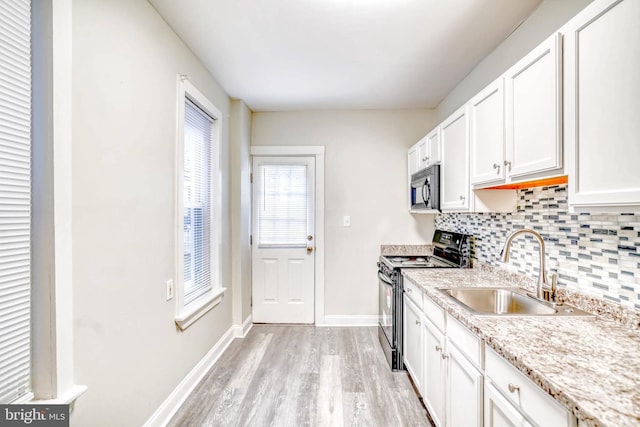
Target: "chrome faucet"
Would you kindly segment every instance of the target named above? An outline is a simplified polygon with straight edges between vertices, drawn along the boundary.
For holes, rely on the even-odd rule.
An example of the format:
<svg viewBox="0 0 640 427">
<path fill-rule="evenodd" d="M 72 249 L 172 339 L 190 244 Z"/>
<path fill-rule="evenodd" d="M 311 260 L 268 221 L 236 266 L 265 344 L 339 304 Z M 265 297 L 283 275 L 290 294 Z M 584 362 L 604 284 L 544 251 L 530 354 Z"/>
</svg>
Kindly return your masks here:
<svg viewBox="0 0 640 427">
<path fill-rule="evenodd" d="M 552 284 L 553 285 L 549 286 L 546 273 L 545 252 L 545 244 L 541 235 L 536 231 L 531 229 L 523 228 L 515 231 L 508 236 L 500 253 L 503 262 L 509 262 L 509 250 L 513 239 L 520 234 L 527 233 L 533 235 L 539 243 L 539 273 L 537 285 L 537 298 L 547 301 L 555 299 L 556 275 L 553 275 Z"/>
</svg>

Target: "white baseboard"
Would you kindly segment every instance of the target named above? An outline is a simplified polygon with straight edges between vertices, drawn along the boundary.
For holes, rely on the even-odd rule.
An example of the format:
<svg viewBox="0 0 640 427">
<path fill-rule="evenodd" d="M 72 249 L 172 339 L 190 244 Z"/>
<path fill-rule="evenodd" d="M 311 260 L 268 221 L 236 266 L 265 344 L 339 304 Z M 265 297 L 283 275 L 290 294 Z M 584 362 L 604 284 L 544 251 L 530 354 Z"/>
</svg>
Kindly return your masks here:
<svg viewBox="0 0 640 427">
<path fill-rule="evenodd" d="M 147 421 L 143 427 L 165 427 L 189 395 L 227 348 L 236 336 L 236 327 L 241 331 L 245 330 L 243 322 L 243 326 L 231 326 L 228 330 L 197 364 L 184 378 L 161 405 Z M 250 322 L 247 331 L 251 326 Z M 247 320 L 251 320 L 250 316 Z"/>
<path fill-rule="evenodd" d="M 234 336 L 238 338 L 244 338 L 251 329 L 253 325 L 252 320 L 252 315 L 250 314 L 244 321 L 242 325 L 235 325 L 233 326 L 234 330 Z"/>
<path fill-rule="evenodd" d="M 324 315 L 324 322 L 320 323 L 316 323 L 316 326 L 321 327 L 352 327 L 377 326 L 379 317 L 378 315 Z"/>
</svg>

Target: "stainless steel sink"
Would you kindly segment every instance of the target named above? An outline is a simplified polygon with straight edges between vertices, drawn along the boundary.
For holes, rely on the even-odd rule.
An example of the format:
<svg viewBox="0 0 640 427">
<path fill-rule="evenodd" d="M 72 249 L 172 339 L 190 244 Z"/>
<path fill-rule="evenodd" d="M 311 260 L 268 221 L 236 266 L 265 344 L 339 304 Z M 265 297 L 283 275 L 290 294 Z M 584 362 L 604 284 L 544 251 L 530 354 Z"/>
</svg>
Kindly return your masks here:
<svg viewBox="0 0 640 427">
<path fill-rule="evenodd" d="M 438 290 L 476 315 L 487 316 L 583 316 L 588 317 L 593 315 L 589 313 L 568 305 L 545 302 L 529 296 L 525 290 L 517 288 L 473 287 L 475 288 L 450 288 Z"/>
</svg>

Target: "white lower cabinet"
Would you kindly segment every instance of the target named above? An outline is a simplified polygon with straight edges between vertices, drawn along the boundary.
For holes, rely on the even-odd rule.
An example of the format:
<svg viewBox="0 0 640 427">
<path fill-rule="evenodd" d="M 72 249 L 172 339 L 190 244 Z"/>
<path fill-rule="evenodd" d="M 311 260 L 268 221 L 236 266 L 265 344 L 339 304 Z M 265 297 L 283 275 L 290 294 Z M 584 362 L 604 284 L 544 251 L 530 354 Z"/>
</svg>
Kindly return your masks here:
<svg viewBox="0 0 640 427">
<path fill-rule="evenodd" d="M 532 425 L 562 427 L 576 427 L 577 419 L 567 410 L 507 361 L 490 348 L 485 348 L 485 374 L 486 380 L 494 389 L 489 392 L 489 387 L 485 390 L 488 398 L 498 401 L 498 397 L 491 395 L 494 391 L 504 398 L 504 402 L 495 403 L 486 401 L 485 405 L 498 405 L 500 409 L 493 409 L 485 417 L 485 426 L 518 425 Z M 518 421 L 513 421 L 513 424 L 501 424 L 505 416 L 514 412 L 506 409 L 508 405 L 528 422 L 523 424 Z M 520 419 L 509 416 L 512 421 Z M 497 414 L 499 410 L 503 412 Z"/>
<path fill-rule="evenodd" d="M 529 427 L 537 426 L 578 427 L 577 418 L 507 361 L 486 345 L 464 325 L 447 313 L 427 296 L 418 291 L 418 287 L 409 281 L 405 281 L 407 292 L 404 297 L 404 362 L 422 397 L 432 419 L 437 427 L 502 427 L 506 426 Z"/>
<path fill-rule="evenodd" d="M 473 365 L 466 358 L 448 338 L 445 358 L 449 365 L 447 383 L 448 400 L 447 411 L 447 425 L 453 427 L 483 427 L 483 374 Z"/>
<path fill-rule="evenodd" d="M 403 322 L 403 355 L 404 363 L 415 384 L 416 388 L 422 392 L 423 365 L 422 348 L 422 312 L 412 300 L 405 294 L 404 299 Z"/>
<path fill-rule="evenodd" d="M 425 311 L 425 316 L 423 320 L 423 369 L 424 373 L 422 394 L 426 406 L 434 422 L 437 427 L 482 427 L 482 411 L 483 405 L 482 396 L 483 376 L 479 369 L 471 360 L 476 360 L 476 355 L 482 351 L 479 340 L 475 337 L 476 348 L 473 348 L 473 339 L 464 339 L 462 345 L 458 346 L 454 343 L 455 337 L 459 336 L 459 332 L 454 328 L 461 327 L 458 322 L 447 316 L 445 322 L 440 321 L 445 318 L 442 309 L 436 310 Z M 452 336 L 447 336 L 450 326 L 454 327 Z M 442 324 L 442 330 L 435 325 Z M 430 305 L 425 303 L 425 308 Z M 472 335 L 470 331 L 465 332 Z"/>
<path fill-rule="evenodd" d="M 424 339 L 423 355 L 424 361 L 423 398 L 425 404 L 436 426 L 441 427 L 445 426 L 445 410 L 446 364 L 443 358 L 445 343 L 444 336 L 426 317 L 422 328 Z"/>
<path fill-rule="evenodd" d="M 484 414 L 484 427 L 533 427 L 524 417 L 493 385 L 490 381 L 485 381 Z"/>
</svg>

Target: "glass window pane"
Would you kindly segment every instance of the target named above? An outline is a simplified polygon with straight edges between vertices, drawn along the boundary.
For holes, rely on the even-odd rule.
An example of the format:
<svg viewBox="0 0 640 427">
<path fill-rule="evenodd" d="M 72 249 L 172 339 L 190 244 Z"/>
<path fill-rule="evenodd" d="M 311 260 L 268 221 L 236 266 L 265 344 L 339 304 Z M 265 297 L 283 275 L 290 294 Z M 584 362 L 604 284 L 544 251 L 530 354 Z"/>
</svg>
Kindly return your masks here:
<svg viewBox="0 0 640 427">
<path fill-rule="evenodd" d="M 211 175 L 211 149 L 213 129 L 213 120 L 190 101 L 186 99 L 185 106 L 184 152 L 183 193 L 184 212 L 183 227 L 183 238 L 184 242 L 183 253 L 184 270 L 183 274 L 185 301 L 186 305 L 212 288 L 211 277 Z"/>
<path fill-rule="evenodd" d="M 260 172 L 263 184 L 261 205 L 259 211 L 259 245 L 305 246 L 307 241 L 308 207 L 307 169 L 306 165 L 260 165 Z"/>
</svg>

